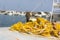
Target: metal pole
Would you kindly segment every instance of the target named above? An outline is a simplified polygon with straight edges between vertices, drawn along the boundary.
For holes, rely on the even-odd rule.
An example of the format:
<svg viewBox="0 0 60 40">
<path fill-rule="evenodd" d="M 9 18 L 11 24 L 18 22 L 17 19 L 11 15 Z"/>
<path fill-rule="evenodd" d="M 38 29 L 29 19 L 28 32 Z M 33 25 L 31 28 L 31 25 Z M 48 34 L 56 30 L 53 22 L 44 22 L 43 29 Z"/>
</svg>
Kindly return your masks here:
<svg viewBox="0 0 60 40">
<path fill-rule="evenodd" d="M 51 14 L 50 21 L 51 23 L 53 19 L 52 19 L 54 7 L 53 4 L 54 4 L 54 0 L 53 1 L 52 8 L 52 12 L 50 12 Z"/>
</svg>

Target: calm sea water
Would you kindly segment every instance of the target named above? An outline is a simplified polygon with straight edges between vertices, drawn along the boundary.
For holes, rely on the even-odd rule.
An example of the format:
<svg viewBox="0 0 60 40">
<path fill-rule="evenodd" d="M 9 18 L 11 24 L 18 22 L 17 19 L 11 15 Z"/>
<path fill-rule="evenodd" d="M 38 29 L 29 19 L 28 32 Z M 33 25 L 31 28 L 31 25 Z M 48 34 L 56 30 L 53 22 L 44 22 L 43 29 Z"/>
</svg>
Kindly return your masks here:
<svg viewBox="0 0 60 40">
<path fill-rule="evenodd" d="M 14 16 L 4 15 L 0 15 L 0 27 L 6 27 L 7 26 L 8 27 L 15 23 L 18 23 L 16 22 L 20 21 L 24 23 L 26 20 L 25 16 Z"/>
</svg>

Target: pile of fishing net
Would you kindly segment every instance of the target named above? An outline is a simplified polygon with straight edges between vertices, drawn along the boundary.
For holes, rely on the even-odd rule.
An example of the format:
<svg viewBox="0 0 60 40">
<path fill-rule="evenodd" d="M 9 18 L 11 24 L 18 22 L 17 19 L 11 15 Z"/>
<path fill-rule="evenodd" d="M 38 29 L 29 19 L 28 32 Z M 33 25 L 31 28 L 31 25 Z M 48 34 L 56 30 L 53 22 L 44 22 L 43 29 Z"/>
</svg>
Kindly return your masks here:
<svg viewBox="0 0 60 40">
<path fill-rule="evenodd" d="M 40 35 L 49 37 L 52 36 L 59 37 L 60 27 L 60 23 L 56 22 L 51 22 L 43 18 L 37 18 L 36 21 L 32 22 L 34 21 L 25 22 L 27 23 L 18 22 L 14 24 L 10 27 L 10 30 L 15 31 L 16 31 L 29 34 Z"/>
</svg>

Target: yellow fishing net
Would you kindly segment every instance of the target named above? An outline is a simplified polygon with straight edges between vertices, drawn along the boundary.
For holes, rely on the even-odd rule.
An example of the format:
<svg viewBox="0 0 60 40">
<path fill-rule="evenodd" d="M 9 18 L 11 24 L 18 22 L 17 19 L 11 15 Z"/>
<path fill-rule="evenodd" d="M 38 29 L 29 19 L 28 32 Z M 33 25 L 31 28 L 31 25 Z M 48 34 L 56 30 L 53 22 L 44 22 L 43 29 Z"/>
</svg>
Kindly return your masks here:
<svg viewBox="0 0 60 40">
<path fill-rule="evenodd" d="M 38 35 L 46 36 L 50 37 L 51 36 L 59 37 L 60 27 L 60 23 L 55 23 L 53 26 L 52 22 L 49 21 L 43 18 L 37 18 L 36 21 L 32 22 L 25 22 L 27 23 L 18 22 L 15 24 L 11 26 L 10 30 L 16 30 L 16 31 L 25 33 Z"/>
</svg>

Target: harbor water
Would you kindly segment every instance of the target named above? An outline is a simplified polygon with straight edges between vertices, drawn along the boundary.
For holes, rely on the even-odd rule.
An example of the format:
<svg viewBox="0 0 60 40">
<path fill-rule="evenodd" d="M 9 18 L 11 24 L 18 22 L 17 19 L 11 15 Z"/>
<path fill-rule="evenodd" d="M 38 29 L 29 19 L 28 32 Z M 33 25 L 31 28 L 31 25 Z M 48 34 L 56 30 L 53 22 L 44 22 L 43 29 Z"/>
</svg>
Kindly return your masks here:
<svg viewBox="0 0 60 40">
<path fill-rule="evenodd" d="M 26 20 L 25 16 L 14 16 L 4 15 L 0 15 L 0 27 L 8 27 L 14 24 L 15 23 L 19 22 L 20 21 L 24 23 Z"/>
</svg>

